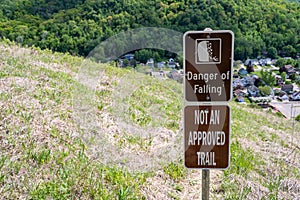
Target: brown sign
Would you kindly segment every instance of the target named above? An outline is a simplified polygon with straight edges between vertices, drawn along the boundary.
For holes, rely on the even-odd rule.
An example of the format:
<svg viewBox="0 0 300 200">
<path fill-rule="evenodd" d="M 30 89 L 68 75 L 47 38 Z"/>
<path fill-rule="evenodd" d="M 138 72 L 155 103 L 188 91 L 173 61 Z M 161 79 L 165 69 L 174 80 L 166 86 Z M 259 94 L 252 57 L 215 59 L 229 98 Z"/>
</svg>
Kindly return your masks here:
<svg viewBox="0 0 300 200">
<path fill-rule="evenodd" d="M 230 101 L 232 94 L 232 76 L 233 54 L 233 40 L 234 36 L 231 31 L 196 31 L 192 32 L 190 31 L 185 33 L 184 38 L 184 55 L 185 83 L 185 97 L 186 101 L 199 102 L 211 102 L 216 101 L 221 102 Z"/>
<path fill-rule="evenodd" d="M 208 168 L 224 169 L 229 166 L 229 145 L 230 123 L 230 110 L 229 106 L 225 105 L 216 105 L 207 106 L 186 106 L 184 110 L 184 136 L 185 158 L 185 166 L 188 168 Z"/>
</svg>

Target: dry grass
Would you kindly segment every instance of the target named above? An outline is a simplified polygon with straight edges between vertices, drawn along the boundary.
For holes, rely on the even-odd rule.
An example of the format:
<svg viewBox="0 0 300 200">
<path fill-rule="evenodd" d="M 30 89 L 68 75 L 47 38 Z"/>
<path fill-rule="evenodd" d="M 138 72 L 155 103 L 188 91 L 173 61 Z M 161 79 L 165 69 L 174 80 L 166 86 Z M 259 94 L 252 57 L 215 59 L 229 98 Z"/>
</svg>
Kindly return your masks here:
<svg viewBox="0 0 300 200">
<path fill-rule="evenodd" d="M 201 171 L 187 170 L 183 167 L 182 160 L 183 151 L 182 147 L 181 108 L 182 86 L 176 83 L 167 81 L 160 82 L 129 70 L 117 69 L 113 67 L 100 67 L 102 75 L 96 84 L 95 91 L 89 91 L 88 87 L 79 83 L 76 77 L 83 61 L 83 59 L 36 49 L 21 48 L 15 45 L 1 43 L 0 49 L 0 199 L 139 199 L 143 197 L 147 199 L 201 199 Z M 231 166 L 227 171 L 211 171 L 211 199 L 297 199 L 300 195 L 300 173 L 299 158 L 300 124 L 296 123 L 293 141 L 291 139 L 291 122 L 271 114 L 232 103 Z M 73 88 L 80 88 L 93 96 L 93 100 L 92 120 L 95 125 L 93 128 L 81 126 L 77 122 L 84 119 L 74 111 L 73 96 Z"/>
</svg>

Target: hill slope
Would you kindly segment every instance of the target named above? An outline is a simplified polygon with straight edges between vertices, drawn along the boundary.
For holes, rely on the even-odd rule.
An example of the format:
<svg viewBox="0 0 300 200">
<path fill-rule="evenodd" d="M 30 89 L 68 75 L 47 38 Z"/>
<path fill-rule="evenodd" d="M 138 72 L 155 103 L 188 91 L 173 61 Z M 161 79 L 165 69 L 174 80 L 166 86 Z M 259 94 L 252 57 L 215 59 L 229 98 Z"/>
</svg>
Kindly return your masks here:
<svg viewBox="0 0 300 200">
<path fill-rule="evenodd" d="M 102 70 L 96 91 L 92 91 L 95 95 L 95 110 L 94 120 L 98 124 L 92 130 L 77 123 L 78 118 L 72 98 L 77 95 L 72 89 L 90 90 L 86 86 L 79 83 L 76 78 L 78 72 L 84 62 L 82 58 L 35 49 L 21 48 L 13 44 L 0 43 L 0 187 L 1 199 L 15 199 L 19 198 L 42 199 L 52 198 L 57 199 L 140 199 L 144 197 L 148 199 L 201 199 L 201 171 L 187 170 L 183 167 L 182 159 L 183 153 L 182 148 L 181 109 L 182 85 L 171 81 L 159 81 L 130 70 L 90 63 Z M 292 122 L 272 114 L 232 102 L 231 167 L 225 171 L 211 171 L 211 199 L 297 199 L 300 195 L 300 131 L 300 123 L 295 124 L 293 136 L 292 134 Z M 132 91 L 120 90 L 131 85 Z"/>
</svg>

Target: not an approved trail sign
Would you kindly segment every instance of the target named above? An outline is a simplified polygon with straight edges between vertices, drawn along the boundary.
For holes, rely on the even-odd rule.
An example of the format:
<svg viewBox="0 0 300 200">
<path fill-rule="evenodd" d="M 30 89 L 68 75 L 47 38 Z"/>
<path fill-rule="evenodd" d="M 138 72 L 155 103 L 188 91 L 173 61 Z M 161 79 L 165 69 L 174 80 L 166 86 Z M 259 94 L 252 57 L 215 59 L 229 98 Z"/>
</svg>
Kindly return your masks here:
<svg viewBox="0 0 300 200">
<path fill-rule="evenodd" d="M 184 129 L 185 137 L 184 135 L 185 159 L 185 166 L 189 168 L 205 168 L 226 169 L 229 165 L 229 144 L 230 122 L 230 110 L 229 106 L 225 105 L 213 106 L 186 106 L 184 110 L 184 116 L 185 120 L 184 125 Z"/>
</svg>

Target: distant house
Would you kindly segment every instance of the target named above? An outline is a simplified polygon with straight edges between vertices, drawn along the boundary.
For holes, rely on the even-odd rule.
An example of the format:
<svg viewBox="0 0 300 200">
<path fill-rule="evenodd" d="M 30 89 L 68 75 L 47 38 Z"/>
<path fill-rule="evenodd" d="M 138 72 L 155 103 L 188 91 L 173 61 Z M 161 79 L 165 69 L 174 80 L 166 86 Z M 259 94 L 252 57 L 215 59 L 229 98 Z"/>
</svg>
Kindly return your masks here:
<svg viewBox="0 0 300 200">
<path fill-rule="evenodd" d="M 285 93 L 281 93 L 281 95 L 280 93 L 278 98 L 282 101 L 288 101 L 289 99 L 288 95 Z"/>
<path fill-rule="evenodd" d="M 238 96 L 236 100 L 237 102 L 241 103 L 245 103 L 245 98 L 242 96 Z"/>
<path fill-rule="evenodd" d="M 293 66 L 289 65 L 284 65 L 286 66 L 281 67 L 279 70 L 280 73 L 285 72 L 286 72 L 287 76 L 289 76 L 296 73 L 296 71 Z"/>
<path fill-rule="evenodd" d="M 233 65 L 235 68 L 244 67 L 244 63 L 240 60 L 235 60 L 237 61 L 234 61 Z"/>
<path fill-rule="evenodd" d="M 250 100 L 253 102 L 260 104 L 261 106 L 267 103 L 272 101 L 271 97 L 250 97 Z"/>
<path fill-rule="evenodd" d="M 238 89 L 234 91 L 234 96 L 239 97 L 245 97 L 247 93 L 248 92 L 241 89 Z"/>
<path fill-rule="evenodd" d="M 147 61 L 146 65 L 152 68 L 154 68 L 154 60 L 155 59 L 151 58 Z"/>
<path fill-rule="evenodd" d="M 252 77 L 246 76 L 241 79 L 243 86 L 244 87 L 254 85 L 254 79 Z"/>
<path fill-rule="evenodd" d="M 233 86 L 233 88 L 244 87 L 241 79 L 238 78 L 234 80 L 232 84 Z"/>
<path fill-rule="evenodd" d="M 161 69 L 165 67 L 165 62 L 158 62 L 157 65 L 157 67 Z"/>
<path fill-rule="evenodd" d="M 266 59 L 261 59 L 260 58 L 259 63 L 261 66 L 270 65 L 272 64 L 272 59 L 270 58 L 264 58 Z"/>
<path fill-rule="evenodd" d="M 277 59 L 272 59 L 271 61 L 271 65 L 275 65 L 275 64 L 277 61 Z"/>
<path fill-rule="evenodd" d="M 277 85 L 281 86 L 285 83 L 284 82 L 281 76 L 280 75 L 276 75 L 275 77 L 276 79 Z"/>
<path fill-rule="evenodd" d="M 251 59 L 247 59 L 244 64 L 246 66 L 250 65 Z"/>
<path fill-rule="evenodd" d="M 266 65 L 271 65 L 272 63 L 272 59 L 271 58 L 267 58 L 265 59 Z"/>
<path fill-rule="evenodd" d="M 249 86 L 247 89 L 247 93 L 248 91 L 249 96 L 255 97 L 259 97 L 260 95 L 260 91 L 256 86 L 252 85 L 253 86 Z"/>
<path fill-rule="evenodd" d="M 134 59 L 134 54 L 127 54 L 125 55 L 121 58 L 126 59 L 130 61 Z"/>
<path fill-rule="evenodd" d="M 252 74 L 251 77 L 255 82 L 256 79 L 260 79 L 258 78 L 260 77 L 255 74 Z"/>
<path fill-rule="evenodd" d="M 167 78 L 166 74 L 162 71 L 158 72 L 150 72 L 150 76 L 160 79 L 166 79 Z"/>
<path fill-rule="evenodd" d="M 296 101 L 300 101 L 300 92 L 294 92 L 291 96 L 291 100 Z"/>
<path fill-rule="evenodd" d="M 176 66 L 176 62 L 174 62 L 174 59 L 170 58 L 167 65 L 168 65 L 169 68 L 175 68 Z"/>
<path fill-rule="evenodd" d="M 248 73 L 246 69 L 242 68 L 240 69 L 239 69 L 238 73 L 240 77 L 243 77 L 247 75 Z"/>
<path fill-rule="evenodd" d="M 169 78 L 176 80 L 180 79 L 182 76 L 179 71 L 178 71 L 174 69 L 169 73 L 168 77 L 169 75 Z"/>
<path fill-rule="evenodd" d="M 255 66 L 259 65 L 259 63 L 258 59 L 247 59 L 245 62 L 245 66 Z"/>
<path fill-rule="evenodd" d="M 293 91 L 293 85 L 291 84 L 286 84 L 281 86 L 281 90 L 287 93 L 292 93 Z"/>
</svg>

